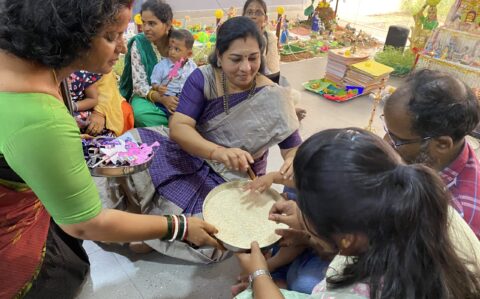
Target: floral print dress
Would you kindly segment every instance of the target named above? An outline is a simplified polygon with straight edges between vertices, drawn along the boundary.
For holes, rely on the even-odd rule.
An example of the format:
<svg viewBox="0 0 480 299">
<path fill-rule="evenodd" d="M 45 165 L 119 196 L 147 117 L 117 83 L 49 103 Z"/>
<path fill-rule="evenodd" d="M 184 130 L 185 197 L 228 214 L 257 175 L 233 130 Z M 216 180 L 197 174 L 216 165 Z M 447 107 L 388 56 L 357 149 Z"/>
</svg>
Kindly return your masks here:
<svg viewBox="0 0 480 299">
<path fill-rule="evenodd" d="M 77 102 L 82 100 L 86 98 L 85 91 L 87 89 L 101 78 L 101 75 L 81 70 L 73 73 L 69 76 L 68 81 L 69 89 L 71 97 L 73 102 Z M 74 113 L 74 116 L 80 129 L 85 129 L 88 125 L 88 120 L 93 110 L 93 109 L 85 111 L 78 111 Z"/>
</svg>

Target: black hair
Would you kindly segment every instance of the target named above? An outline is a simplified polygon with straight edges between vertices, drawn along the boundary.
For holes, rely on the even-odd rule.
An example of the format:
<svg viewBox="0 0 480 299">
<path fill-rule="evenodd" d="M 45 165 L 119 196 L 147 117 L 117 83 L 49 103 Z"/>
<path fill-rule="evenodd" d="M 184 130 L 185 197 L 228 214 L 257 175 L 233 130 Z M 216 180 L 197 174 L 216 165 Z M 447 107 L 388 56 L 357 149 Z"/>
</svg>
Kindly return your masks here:
<svg viewBox="0 0 480 299">
<path fill-rule="evenodd" d="M 265 1 L 263 0 L 247 0 L 244 5 L 242 15 L 245 16 L 248 6 L 253 3 L 257 3 L 261 6 L 264 11 L 265 15 L 267 14 L 267 6 Z"/>
<path fill-rule="evenodd" d="M 232 18 L 223 23 L 218 30 L 215 51 L 210 54 L 208 61 L 213 67 L 218 68 L 218 60 L 217 53 L 221 55 L 228 50 L 232 42 L 238 39 L 244 39 L 251 37 L 255 39 L 259 46 L 260 54 L 264 53 L 265 45 L 265 41 L 255 23 L 249 18 L 241 16 Z M 265 66 L 265 62 L 262 54 L 261 56 L 261 64 L 259 72 L 263 73 Z"/>
<path fill-rule="evenodd" d="M 408 97 L 408 108 L 411 113 L 411 128 L 413 132 L 422 137 L 431 137 L 450 136 L 454 142 L 461 140 L 467 135 L 473 131 L 478 124 L 480 119 L 480 109 L 478 101 L 472 89 L 460 80 L 450 75 L 437 71 L 425 69 L 416 72 L 411 75 L 404 84 L 395 91 L 387 101 L 385 105 L 391 105 L 399 98 Z"/>
<path fill-rule="evenodd" d="M 116 21 L 116 17 L 121 9 L 132 5 L 133 0 L 41 0 L 5 0 L 0 2 L 0 48 L 20 58 L 29 60 L 51 68 L 61 68 L 69 65 L 83 54 L 90 49 L 92 39 L 99 34 L 103 27 L 108 24 Z"/>
<path fill-rule="evenodd" d="M 141 9 L 141 13 L 145 11 L 151 11 L 162 23 L 170 25 L 172 23 L 173 17 L 173 13 L 170 5 L 166 3 L 162 0 L 147 0 L 142 4 Z"/>
<path fill-rule="evenodd" d="M 195 41 L 193 36 L 190 31 L 189 31 L 185 29 L 175 29 L 177 30 L 172 30 L 169 37 L 172 39 L 175 39 L 180 41 L 184 41 L 185 43 L 186 48 L 190 50 L 193 48 L 194 42 Z"/>
<path fill-rule="evenodd" d="M 370 287 L 371 299 L 410 298 L 480 298 L 479 276 L 467 268 L 467 264 L 478 269 L 477 261 L 464 261 L 456 253 L 448 232 L 448 210 L 450 195 L 437 174 L 431 169 L 419 164 L 405 166 L 399 156 L 388 144 L 372 133 L 355 128 L 325 130 L 312 136 L 301 145 L 294 160 L 294 169 L 298 194 L 298 205 L 304 217 L 316 235 L 332 239 L 332 235 L 339 234 L 362 233 L 368 237 L 368 247 L 361 253 L 340 274 L 328 278 L 327 282 L 334 288 L 347 286 L 357 282 L 366 282 Z"/>
</svg>

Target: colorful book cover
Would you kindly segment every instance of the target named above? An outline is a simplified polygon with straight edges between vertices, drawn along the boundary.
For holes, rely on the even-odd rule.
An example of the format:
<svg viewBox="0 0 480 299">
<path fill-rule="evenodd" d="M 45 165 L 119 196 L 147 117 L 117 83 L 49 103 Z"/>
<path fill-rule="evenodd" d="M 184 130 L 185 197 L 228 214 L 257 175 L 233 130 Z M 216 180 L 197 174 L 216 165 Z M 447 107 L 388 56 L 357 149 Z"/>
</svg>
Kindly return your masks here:
<svg viewBox="0 0 480 299">
<path fill-rule="evenodd" d="M 390 67 L 372 60 L 369 60 L 354 64 L 350 67 L 373 77 L 380 77 L 389 74 L 394 71 L 394 69 Z"/>
</svg>

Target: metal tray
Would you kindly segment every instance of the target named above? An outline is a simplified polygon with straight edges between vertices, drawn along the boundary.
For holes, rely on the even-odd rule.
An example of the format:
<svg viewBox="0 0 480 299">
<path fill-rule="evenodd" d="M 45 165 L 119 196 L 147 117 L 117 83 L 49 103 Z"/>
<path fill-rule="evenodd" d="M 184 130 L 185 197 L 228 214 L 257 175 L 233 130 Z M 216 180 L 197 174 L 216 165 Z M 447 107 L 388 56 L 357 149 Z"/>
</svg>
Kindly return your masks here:
<svg viewBox="0 0 480 299">
<path fill-rule="evenodd" d="M 207 202 L 217 194 L 223 191 L 230 189 L 236 189 L 241 188 L 245 185 L 251 181 L 248 180 L 240 180 L 224 183 L 216 187 L 212 190 L 210 192 L 205 199 L 202 209 L 204 212 Z M 232 245 L 219 238 L 216 239 L 221 242 L 225 248 L 231 251 L 236 252 L 246 252 L 250 250 L 250 248 L 243 248 Z M 283 198 L 275 189 L 271 188 L 263 192 L 269 195 L 272 199 L 276 201 Z M 275 241 L 270 244 L 265 245 L 261 247 L 262 250 L 266 250 L 274 246 L 282 237 L 277 235 Z M 208 223 L 208 219 L 203 218 Z M 287 228 L 287 226 L 284 227 Z"/>
<path fill-rule="evenodd" d="M 137 165 L 133 166 L 109 167 L 101 167 L 89 168 L 90 172 L 92 176 L 103 177 L 122 177 L 127 176 L 143 171 L 147 169 L 151 166 L 153 159 L 153 154 L 148 161 L 144 163 Z"/>
</svg>

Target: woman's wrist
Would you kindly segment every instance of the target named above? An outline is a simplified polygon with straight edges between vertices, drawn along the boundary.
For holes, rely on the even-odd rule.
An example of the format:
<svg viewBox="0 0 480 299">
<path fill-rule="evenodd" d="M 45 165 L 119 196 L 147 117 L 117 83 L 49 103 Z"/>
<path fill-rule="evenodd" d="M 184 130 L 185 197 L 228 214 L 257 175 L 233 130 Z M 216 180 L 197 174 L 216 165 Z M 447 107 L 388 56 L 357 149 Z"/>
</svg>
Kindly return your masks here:
<svg viewBox="0 0 480 299">
<path fill-rule="evenodd" d="M 215 152 L 219 150 L 220 149 L 224 149 L 224 147 L 219 145 L 216 146 L 216 147 L 211 150 L 208 156 L 208 159 L 211 160 L 215 160 L 214 157 Z"/>
<path fill-rule="evenodd" d="M 265 269 L 260 269 L 256 270 L 249 275 L 249 282 L 252 287 L 255 281 L 264 280 L 272 280 L 271 274 L 270 274 L 269 270 Z"/>
<path fill-rule="evenodd" d="M 167 215 L 165 216 L 167 223 L 167 230 L 166 234 L 162 238 L 162 240 L 172 242 L 176 240 L 183 241 L 187 239 L 188 233 L 188 220 L 186 216 L 182 214 L 183 215 Z"/>
<path fill-rule="evenodd" d="M 160 102 L 161 102 L 161 98 L 160 93 L 159 93 L 153 89 L 151 89 L 147 94 L 146 98 L 153 103 Z"/>
</svg>

